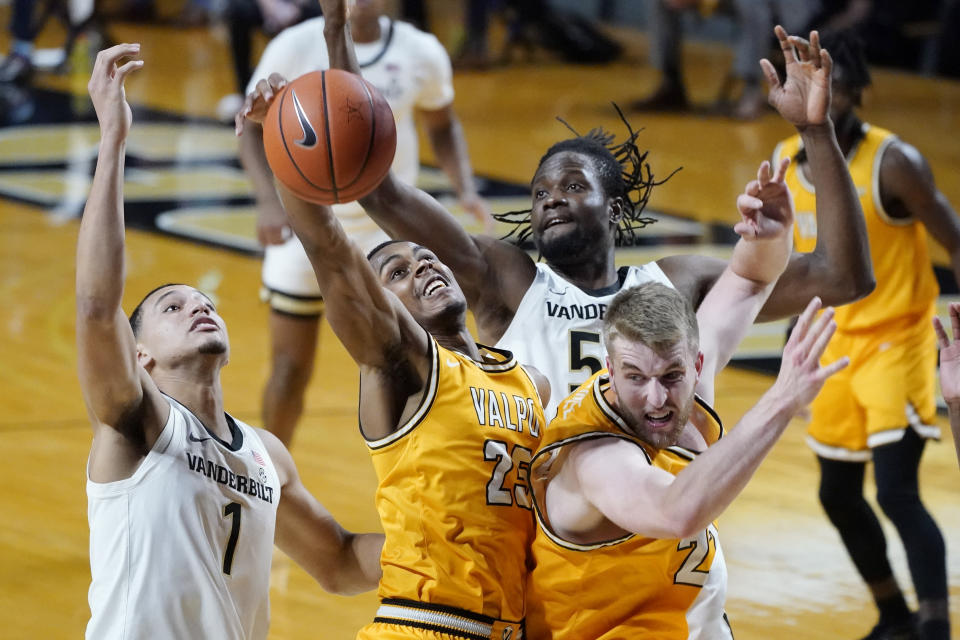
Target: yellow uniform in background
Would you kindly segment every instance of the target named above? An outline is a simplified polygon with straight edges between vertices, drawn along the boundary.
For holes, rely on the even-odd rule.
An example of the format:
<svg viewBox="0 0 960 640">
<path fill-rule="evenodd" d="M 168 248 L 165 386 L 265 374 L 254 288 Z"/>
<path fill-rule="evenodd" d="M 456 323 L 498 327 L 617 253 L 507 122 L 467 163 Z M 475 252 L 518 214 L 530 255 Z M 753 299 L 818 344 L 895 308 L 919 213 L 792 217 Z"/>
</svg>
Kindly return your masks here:
<svg viewBox="0 0 960 640">
<path fill-rule="evenodd" d="M 595 438 L 619 438 L 635 444 L 651 465 L 677 475 L 697 454 L 680 446 L 657 450 L 633 435 L 603 394 L 609 390 L 608 372 L 603 370 L 589 379 L 560 405 L 557 418 L 552 421 L 532 465 L 531 478 L 539 527 L 533 547 L 535 565 L 528 590 L 527 630 L 530 639 L 609 640 L 631 638 L 655 638 L 659 640 L 701 638 L 716 639 L 733 638 L 723 612 L 726 587 L 726 571 L 714 524 L 690 539 L 655 539 L 632 534 L 593 544 L 579 544 L 564 539 L 551 529 L 545 507 L 546 482 L 557 474 L 568 456 L 569 445 Z M 711 444 L 722 436 L 722 425 L 713 410 L 698 398 L 691 418 Z"/>
<path fill-rule="evenodd" d="M 927 248 L 927 234 L 923 225 L 916 220 L 890 218 L 882 206 L 879 188 L 879 168 L 884 151 L 896 139 L 893 133 L 864 123 L 864 136 L 850 152 L 847 162 L 863 208 L 877 288 L 867 297 L 836 309 L 837 330 L 822 359 L 827 363 L 848 354 L 851 365 L 829 379 L 813 404 L 808 442 L 816 453 L 825 458 L 853 461 L 870 460 L 870 448 L 900 440 L 909 425 L 923 437 L 939 438 L 939 428 L 934 425 L 936 349 L 931 323 L 938 291 Z M 794 197 L 796 214 L 794 234 L 797 250 L 810 253 L 816 245 L 815 191 L 795 161 L 789 168 L 785 179 Z M 800 149 L 799 135 L 781 142 L 775 151 L 775 165 L 784 157 L 794 158 Z"/>
<path fill-rule="evenodd" d="M 389 437 L 367 442 L 378 478 L 377 507 L 386 538 L 381 557 L 382 577 L 378 591 L 382 602 L 373 624 L 362 629 L 358 638 L 519 638 L 522 630 L 529 549 L 535 529 L 528 486 L 529 462 L 537 447 L 544 422 L 542 406 L 534 384 L 510 353 L 488 349 L 486 362 L 480 364 L 459 353 L 441 347 L 431 338 L 432 364 L 426 392 L 414 416 Z"/>
</svg>

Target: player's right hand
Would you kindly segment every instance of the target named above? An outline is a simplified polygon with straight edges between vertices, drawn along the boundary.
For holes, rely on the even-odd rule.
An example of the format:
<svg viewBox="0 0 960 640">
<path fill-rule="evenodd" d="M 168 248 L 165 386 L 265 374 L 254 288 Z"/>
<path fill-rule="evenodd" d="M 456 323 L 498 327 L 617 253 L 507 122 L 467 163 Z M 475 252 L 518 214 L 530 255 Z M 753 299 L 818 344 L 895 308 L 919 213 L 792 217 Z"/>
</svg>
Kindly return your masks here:
<svg viewBox="0 0 960 640">
<path fill-rule="evenodd" d="M 261 246 L 276 245 L 283 244 L 291 237 L 292 231 L 288 223 L 286 214 L 279 202 L 276 206 L 259 206 L 257 220 L 257 237 Z"/>
<path fill-rule="evenodd" d="M 268 78 L 259 80 L 252 92 L 247 95 L 243 104 L 235 117 L 235 130 L 237 137 L 242 134 L 247 119 L 258 124 L 262 124 L 268 110 L 273 101 L 288 83 L 287 79 L 277 73 L 271 73 Z"/>
<path fill-rule="evenodd" d="M 132 112 L 125 98 L 124 81 L 129 74 L 143 66 L 143 60 L 130 60 L 118 67 L 118 62 L 124 58 L 132 58 L 140 53 L 140 44 L 120 44 L 98 52 L 88 85 L 88 89 L 101 129 L 101 136 L 104 140 L 111 138 L 118 141 L 125 139 L 132 124 Z"/>
<path fill-rule="evenodd" d="M 816 318 L 816 315 L 822 304 L 819 297 L 815 297 L 800 316 L 783 351 L 781 368 L 778 377 L 771 390 L 779 403 L 783 403 L 794 416 L 810 403 L 819 392 L 827 378 L 849 365 L 849 357 L 845 356 L 839 360 L 822 367 L 819 361 L 836 329 L 834 318 L 834 310 L 831 306 Z"/>
</svg>

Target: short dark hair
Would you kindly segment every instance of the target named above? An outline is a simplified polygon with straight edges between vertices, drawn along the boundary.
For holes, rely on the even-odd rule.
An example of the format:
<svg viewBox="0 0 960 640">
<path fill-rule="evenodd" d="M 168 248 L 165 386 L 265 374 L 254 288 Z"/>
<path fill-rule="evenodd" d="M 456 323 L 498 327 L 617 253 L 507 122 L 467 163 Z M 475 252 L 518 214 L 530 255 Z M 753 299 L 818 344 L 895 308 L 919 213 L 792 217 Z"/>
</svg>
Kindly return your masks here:
<svg viewBox="0 0 960 640">
<path fill-rule="evenodd" d="M 140 301 L 129 316 L 129 322 L 135 338 L 139 338 L 140 333 L 142 326 L 143 305 L 148 298 L 156 292 L 162 289 L 173 286 L 190 286 L 180 283 L 167 283 L 156 287 L 148 292 Z"/>
<path fill-rule="evenodd" d="M 834 81 L 857 94 L 871 85 L 872 81 L 863 41 L 857 31 L 849 28 L 840 30 L 826 31 L 821 34 L 820 41 L 822 48 L 827 49 L 834 63 Z"/>
<path fill-rule="evenodd" d="M 557 118 L 576 136 L 553 144 L 542 157 L 537 168 L 537 173 L 547 159 L 556 154 L 569 151 L 579 153 L 591 158 L 597 171 L 605 194 L 610 197 L 620 197 L 623 202 L 623 214 L 617 228 L 616 241 L 617 246 L 630 246 L 636 243 L 636 231 L 657 220 L 641 216 L 654 187 L 664 183 L 678 171 L 679 167 L 662 180 L 655 179 L 647 159 L 649 150 L 641 151 L 635 142 L 642 129 L 634 130 L 617 104 L 612 104 L 627 130 L 627 137 L 622 142 L 615 142 L 615 136 L 601 128 L 594 128 L 582 136 L 564 120 Z M 513 225 L 513 229 L 504 238 L 516 236 L 515 241 L 519 244 L 526 240 L 532 233 L 530 222 L 531 209 L 493 215 L 499 221 Z"/>
<path fill-rule="evenodd" d="M 393 239 L 382 242 L 369 251 L 366 257 L 368 261 L 372 260 L 373 256 L 377 254 L 380 250 L 389 245 L 396 243 L 407 242 L 402 240 L 394 240 Z"/>
</svg>

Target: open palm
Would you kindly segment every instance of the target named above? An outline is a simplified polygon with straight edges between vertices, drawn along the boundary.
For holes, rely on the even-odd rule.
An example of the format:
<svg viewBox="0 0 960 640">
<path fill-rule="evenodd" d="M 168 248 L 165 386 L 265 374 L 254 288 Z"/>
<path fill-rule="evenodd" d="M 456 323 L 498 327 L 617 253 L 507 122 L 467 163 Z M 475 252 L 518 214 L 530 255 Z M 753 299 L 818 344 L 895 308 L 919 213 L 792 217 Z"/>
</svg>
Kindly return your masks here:
<svg viewBox="0 0 960 640">
<path fill-rule="evenodd" d="M 809 41 L 795 36 L 789 36 L 781 26 L 776 26 L 775 31 L 784 55 L 786 67 L 786 80 L 781 84 L 775 69 L 768 59 L 761 60 L 760 64 L 770 88 L 768 100 L 783 118 L 799 128 L 824 123 L 828 117 L 831 97 L 830 89 L 832 60 L 828 52 L 820 47 L 819 36 L 816 31 L 811 31 Z"/>
<path fill-rule="evenodd" d="M 940 381 L 942 394 L 946 403 L 960 403 L 960 303 L 950 303 L 949 308 L 953 338 L 952 343 L 939 318 L 935 317 L 933 321 L 940 351 Z"/>
</svg>

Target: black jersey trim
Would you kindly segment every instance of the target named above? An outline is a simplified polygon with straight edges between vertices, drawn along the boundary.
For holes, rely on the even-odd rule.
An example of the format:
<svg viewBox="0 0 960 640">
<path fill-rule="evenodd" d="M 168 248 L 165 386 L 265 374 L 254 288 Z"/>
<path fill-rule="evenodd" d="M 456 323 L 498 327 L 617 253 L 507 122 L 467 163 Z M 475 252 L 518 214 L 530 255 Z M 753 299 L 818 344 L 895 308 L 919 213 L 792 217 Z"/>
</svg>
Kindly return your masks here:
<svg viewBox="0 0 960 640">
<path fill-rule="evenodd" d="M 383 46 L 377 54 L 371 59 L 362 63 L 358 62 L 358 65 L 361 69 L 369 67 L 381 60 L 388 50 L 392 42 L 394 35 L 395 20 L 390 19 L 388 24 L 387 33 Z"/>
<path fill-rule="evenodd" d="M 234 418 L 224 411 L 224 413 L 231 435 L 231 442 L 229 443 L 223 440 L 212 431 L 199 419 L 194 412 L 171 396 L 161 392 L 166 397 L 174 402 L 184 410 L 194 417 L 201 426 L 213 440 L 232 452 L 237 452 L 242 448 L 244 439 L 242 430 L 236 422 Z"/>
</svg>

